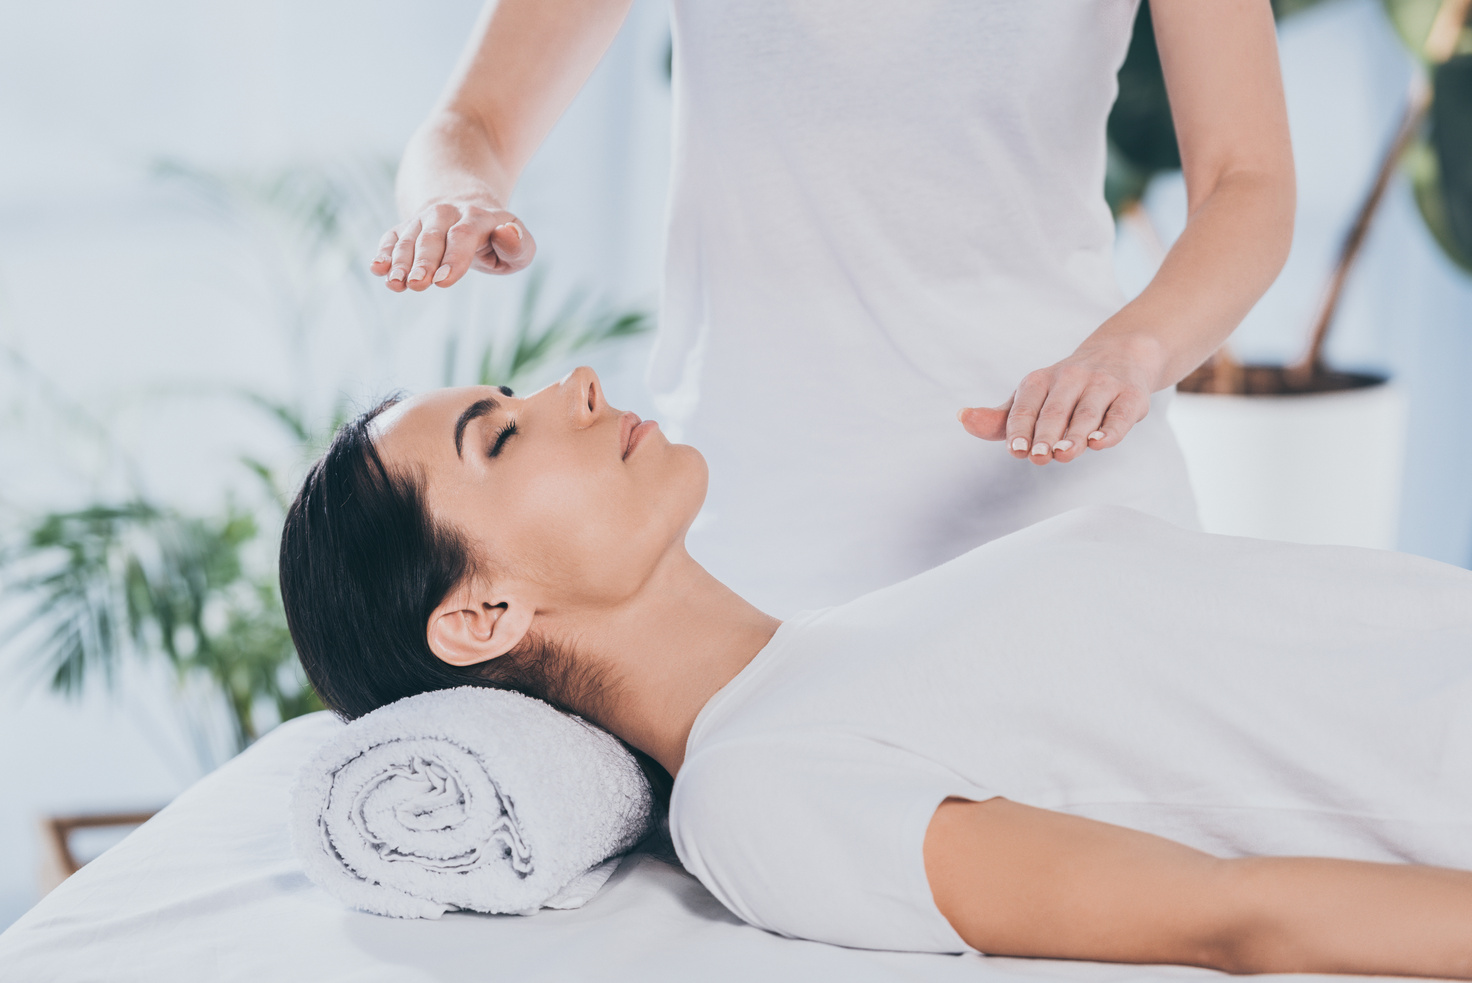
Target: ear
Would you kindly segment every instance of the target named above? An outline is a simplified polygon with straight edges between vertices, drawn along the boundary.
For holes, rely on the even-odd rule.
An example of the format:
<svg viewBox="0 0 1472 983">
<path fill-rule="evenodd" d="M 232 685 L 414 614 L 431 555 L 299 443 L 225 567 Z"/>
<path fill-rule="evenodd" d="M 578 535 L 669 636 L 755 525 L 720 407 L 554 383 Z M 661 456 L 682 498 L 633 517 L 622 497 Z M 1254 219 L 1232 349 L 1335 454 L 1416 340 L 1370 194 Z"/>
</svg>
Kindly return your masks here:
<svg viewBox="0 0 1472 983">
<path fill-rule="evenodd" d="M 427 629 L 427 642 L 432 652 L 445 663 L 462 667 L 480 663 L 504 655 L 520 643 L 529 630 L 534 614 L 534 607 L 517 596 L 489 589 L 489 584 L 475 583 L 456 589 L 431 613 Z"/>
</svg>

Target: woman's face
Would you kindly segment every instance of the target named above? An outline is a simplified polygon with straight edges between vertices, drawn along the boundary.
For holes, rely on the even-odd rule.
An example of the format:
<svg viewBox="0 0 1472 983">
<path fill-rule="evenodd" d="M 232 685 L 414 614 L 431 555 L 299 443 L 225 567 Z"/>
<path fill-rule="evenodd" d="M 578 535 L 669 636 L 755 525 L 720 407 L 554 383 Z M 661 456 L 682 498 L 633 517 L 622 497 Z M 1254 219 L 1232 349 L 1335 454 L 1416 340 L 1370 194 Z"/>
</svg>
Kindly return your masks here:
<svg viewBox="0 0 1472 983">
<path fill-rule="evenodd" d="M 544 605 L 585 607 L 617 604 L 639 591 L 664 555 L 679 544 L 705 497 L 706 463 L 693 447 L 670 443 L 655 423 L 608 406 L 594 371 L 581 367 L 560 382 L 522 399 L 494 386 L 443 389 L 416 396 L 391 408 L 376 421 L 376 445 L 389 470 L 422 475 L 428 506 L 436 520 L 452 525 L 479 547 L 490 579 L 534 586 Z"/>
</svg>

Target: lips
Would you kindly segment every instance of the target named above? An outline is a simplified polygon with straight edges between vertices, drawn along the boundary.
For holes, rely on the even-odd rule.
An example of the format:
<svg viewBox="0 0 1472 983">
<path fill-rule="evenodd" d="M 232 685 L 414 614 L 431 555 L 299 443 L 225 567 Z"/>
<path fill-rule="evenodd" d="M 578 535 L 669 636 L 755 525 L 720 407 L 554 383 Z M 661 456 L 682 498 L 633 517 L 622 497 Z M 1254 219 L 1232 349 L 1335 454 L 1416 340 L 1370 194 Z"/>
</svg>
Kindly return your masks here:
<svg viewBox="0 0 1472 983">
<path fill-rule="evenodd" d="M 627 460 L 643 438 L 656 429 L 658 425 L 655 421 L 642 421 L 638 415 L 632 412 L 625 412 L 620 419 L 620 440 L 623 447 L 622 459 Z"/>
<path fill-rule="evenodd" d="M 632 439 L 634 430 L 642 423 L 641 417 L 630 411 L 622 414 L 620 418 L 620 445 L 622 449 L 622 458 L 626 459 L 632 449 Z"/>
</svg>

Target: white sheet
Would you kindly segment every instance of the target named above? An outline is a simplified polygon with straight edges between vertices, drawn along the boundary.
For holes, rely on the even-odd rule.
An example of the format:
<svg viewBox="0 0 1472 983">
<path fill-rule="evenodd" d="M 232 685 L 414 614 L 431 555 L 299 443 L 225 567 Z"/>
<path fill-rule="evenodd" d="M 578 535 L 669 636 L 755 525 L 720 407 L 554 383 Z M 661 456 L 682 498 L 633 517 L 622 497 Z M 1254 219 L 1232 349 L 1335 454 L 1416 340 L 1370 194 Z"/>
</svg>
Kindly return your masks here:
<svg viewBox="0 0 1472 983">
<path fill-rule="evenodd" d="M 0 936 L 0 982 L 103 981 L 110 983 L 299 983 L 515 980 L 519 983 L 590 981 L 613 983 L 760 981 L 764 983 L 1058 979 L 1100 981 L 1170 979 L 1215 976 L 1206 970 L 862 951 L 782 938 L 738 922 L 689 874 L 649 855 L 626 862 L 600 894 L 581 909 L 525 917 L 451 913 L 436 921 L 401 921 L 349 910 L 309 883 L 292 856 L 286 826 L 288 787 L 300 762 L 340 724 L 325 713 L 285 724 L 179 797 L 158 816 L 75 875 Z"/>
</svg>

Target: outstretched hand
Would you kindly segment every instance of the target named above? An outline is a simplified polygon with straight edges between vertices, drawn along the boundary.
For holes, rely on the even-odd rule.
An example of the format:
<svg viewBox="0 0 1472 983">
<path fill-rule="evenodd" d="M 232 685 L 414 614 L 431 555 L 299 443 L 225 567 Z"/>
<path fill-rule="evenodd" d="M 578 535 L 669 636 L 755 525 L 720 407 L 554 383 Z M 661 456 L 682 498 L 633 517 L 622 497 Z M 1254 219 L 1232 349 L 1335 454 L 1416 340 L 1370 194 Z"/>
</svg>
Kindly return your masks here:
<svg viewBox="0 0 1472 983">
<path fill-rule="evenodd" d="M 387 276 L 387 288 L 399 293 L 406 289 L 421 291 L 432 285 L 451 286 L 472 268 L 495 274 L 513 273 L 528 266 L 536 251 L 535 242 L 517 217 L 501 208 L 462 199 L 434 203 L 384 234 L 370 269 L 377 276 Z"/>
<path fill-rule="evenodd" d="M 1076 354 L 1052 366 L 1028 374 L 1010 399 L 998 407 L 963 408 L 957 418 L 968 432 L 982 440 L 1005 441 L 1012 456 L 1041 465 L 1054 461 L 1067 464 L 1089 448 L 1100 450 L 1116 446 L 1150 409 L 1149 369 L 1121 353 L 1103 350 Z"/>
</svg>

